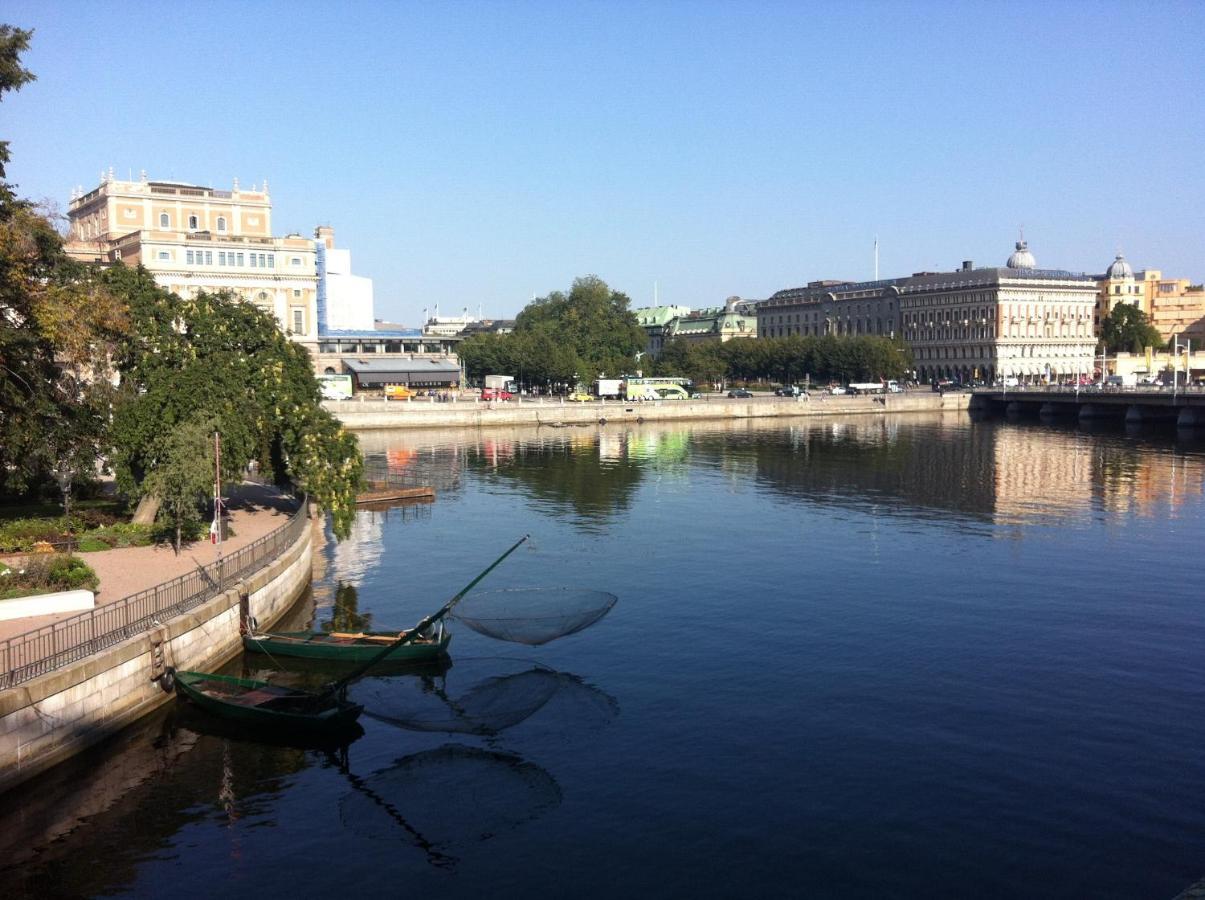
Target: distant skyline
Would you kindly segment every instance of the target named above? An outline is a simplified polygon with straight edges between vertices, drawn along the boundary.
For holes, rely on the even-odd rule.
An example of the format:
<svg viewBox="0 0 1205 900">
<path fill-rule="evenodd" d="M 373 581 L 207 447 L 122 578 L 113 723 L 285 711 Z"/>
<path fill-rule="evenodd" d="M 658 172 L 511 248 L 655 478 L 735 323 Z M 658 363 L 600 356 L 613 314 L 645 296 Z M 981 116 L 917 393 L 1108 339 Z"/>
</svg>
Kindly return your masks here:
<svg viewBox="0 0 1205 900">
<path fill-rule="evenodd" d="M 872 279 L 877 235 L 881 277 L 955 268 L 964 260 L 1002 266 L 1022 226 L 1039 266 L 1101 273 L 1120 250 L 1134 266 L 1200 282 L 1205 274 L 1205 4 L 1199 3 L 644 3 L 212 3 L 189 5 L 9 1 L 0 22 L 36 30 L 24 62 L 39 79 L 0 102 L 0 136 L 12 142 L 8 176 L 22 196 L 67 206 L 72 188 L 95 188 L 101 170 L 224 187 L 269 181 L 277 235 L 330 223 L 358 273 L 374 279 L 377 318 L 417 325 L 423 309 L 511 318 L 534 296 L 568 289 L 575 277 L 595 273 L 640 306 L 652 305 L 655 282 L 661 304 L 712 306 L 733 295 L 757 299 L 816 279 Z"/>
</svg>

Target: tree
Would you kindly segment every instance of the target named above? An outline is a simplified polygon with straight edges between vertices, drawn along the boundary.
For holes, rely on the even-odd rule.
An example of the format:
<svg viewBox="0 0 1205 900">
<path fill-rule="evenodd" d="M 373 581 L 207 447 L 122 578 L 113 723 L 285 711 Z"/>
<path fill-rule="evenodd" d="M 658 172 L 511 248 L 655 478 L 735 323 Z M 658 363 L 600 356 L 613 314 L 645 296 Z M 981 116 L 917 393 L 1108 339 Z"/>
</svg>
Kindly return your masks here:
<svg viewBox="0 0 1205 900">
<path fill-rule="evenodd" d="M 533 301 L 517 315 L 515 329 L 515 335 L 542 335 L 555 346 L 569 349 L 587 371 L 577 373 L 585 380 L 592 379 L 601 371 L 617 373 L 634 368 L 636 353 L 645 347 L 647 337 L 629 308 L 630 300 L 626 295 L 612 290 L 602 279 L 590 274 L 575 280 L 568 294 L 557 291 Z"/>
<path fill-rule="evenodd" d="M 28 49 L 32 31 L 24 30 L 7 25 L 0 25 L 0 100 L 4 93 L 19 89 L 31 81 L 35 80 L 35 76 L 20 64 L 20 55 Z M 6 177 L 6 166 L 10 158 L 9 141 L 0 141 L 0 181 Z M 11 200 L 12 196 L 7 185 L 0 184 L 0 200 Z"/>
<path fill-rule="evenodd" d="M 289 480 L 331 512 L 337 537 L 348 535 L 363 469 L 357 442 L 319 403 L 319 392 L 307 351 L 285 338 L 270 315 L 236 297 L 201 293 L 187 300 L 161 290 L 145 270 L 115 266 L 104 273 L 105 284 L 129 301 L 131 332 L 116 354 L 124 389 L 113 418 L 114 464 L 120 486 L 139 497 L 159 499 L 158 481 L 150 477 L 165 461 L 161 432 L 202 415 L 222 434 L 222 479 L 238 480 L 251 459 L 257 460 L 263 473 L 282 482 Z"/>
<path fill-rule="evenodd" d="M 163 512 L 174 531 L 174 548 L 177 556 L 181 550 L 183 532 L 194 533 L 201 520 L 202 505 L 213 488 L 214 452 L 212 436 L 218 424 L 203 413 L 196 413 L 157 439 L 157 464 L 144 481 L 143 489 L 160 497 Z"/>
<path fill-rule="evenodd" d="M 106 290 L 97 277 L 69 259 L 63 251 L 61 238 L 48 218 L 26 201 L 16 199 L 12 187 L 0 181 L 0 486 L 20 491 L 53 476 L 62 493 L 65 510 L 69 514 L 73 484 L 93 473 L 107 448 L 107 423 L 111 402 L 111 387 L 104 378 L 116 341 L 127 325 L 124 303 Z M 29 82 L 35 77 L 20 65 L 20 54 L 27 49 L 31 32 L 0 25 L 0 96 Z M 0 141 L 0 180 L 9 159 L 8 144 Z"/>
<path fill-rule="evenodd" d="M 1146 347 L 1161 349 L 1164 343 L 1160 334 L 1150 323 L 1149 319 L 1141 309 L 1126 303 L 1117 303 L 1101 323 L 1101 340 L 1108 352 L 1114 353 L 1127 351 L 1133 353 L 1142 353 Z"/>
</svg>

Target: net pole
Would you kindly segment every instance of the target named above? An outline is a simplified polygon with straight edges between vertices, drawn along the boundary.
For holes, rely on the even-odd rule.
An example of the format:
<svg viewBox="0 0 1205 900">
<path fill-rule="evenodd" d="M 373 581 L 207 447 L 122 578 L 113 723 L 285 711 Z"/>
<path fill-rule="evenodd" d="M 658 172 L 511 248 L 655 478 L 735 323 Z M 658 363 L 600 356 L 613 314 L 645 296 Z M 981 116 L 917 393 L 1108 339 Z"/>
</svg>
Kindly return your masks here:
<svg viewBox="0 0 1205 900">
<path fill-rule="evenodd" d="M 524 535 L 436 612 L 428 616 L 376 655 L 340 679 L 332 683 L 321 696 L 326 697 L 346 688 L 348 684 L 357 679 L 399 647 L 414 640 L 422 631 L 441 619 L 483 579 L 521 545 L 529 539 L 530 535 Z"/>
</svg>

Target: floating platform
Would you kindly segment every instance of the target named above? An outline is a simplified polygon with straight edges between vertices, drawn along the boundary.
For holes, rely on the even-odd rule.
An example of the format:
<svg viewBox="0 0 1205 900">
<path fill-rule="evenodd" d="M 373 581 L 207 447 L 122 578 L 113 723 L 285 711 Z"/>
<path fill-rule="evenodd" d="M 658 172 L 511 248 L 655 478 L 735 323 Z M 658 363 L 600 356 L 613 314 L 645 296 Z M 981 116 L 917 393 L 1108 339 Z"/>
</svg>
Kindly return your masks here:
<svg viewBox="0 0 1205 900">
<path fill-rule="evenodd" d="M 377 504 L 387 504 L 396 502 L 416 500 L 421 501 L 430 501 L 435 499 L 435 491 L 433 487 L 423 486 L 424 487 L 400 488 L 389 488 L 364 492 L 357 495 L 356 505 Z"/>
</svg>

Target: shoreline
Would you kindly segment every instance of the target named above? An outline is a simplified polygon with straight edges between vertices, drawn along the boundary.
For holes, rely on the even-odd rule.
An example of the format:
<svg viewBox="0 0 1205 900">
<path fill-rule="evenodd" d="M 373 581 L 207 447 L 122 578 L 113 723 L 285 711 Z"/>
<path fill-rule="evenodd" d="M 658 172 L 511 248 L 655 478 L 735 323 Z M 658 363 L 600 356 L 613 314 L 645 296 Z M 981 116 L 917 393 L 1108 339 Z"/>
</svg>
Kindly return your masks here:
<svg viewBox="0 0 1205 900">
<path fill-rule="evenodd" d="M 718 398 L 688 401 L 593 401 L 589 403 L 570 403 L 558 398 L 542 398 L 526 401 L 454 401 L 450 402 L 365 400 L 331 401 L 322 404 L 347 428 L 358 431 L 410 428 L 455 428 L 527 425 L 548 427 L 629 422 L 785 418 L 849 415 L 880 415 L 912 412 L 963 411 L 969 409 L 971 393 L 936 393 L 915 391 L 871 396 L 817 395 L 810 399 L 766 397 L 747 399 Z"/>
</svg>

